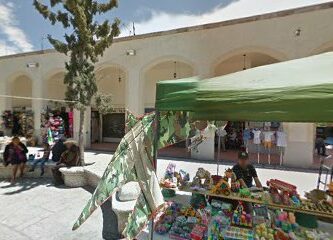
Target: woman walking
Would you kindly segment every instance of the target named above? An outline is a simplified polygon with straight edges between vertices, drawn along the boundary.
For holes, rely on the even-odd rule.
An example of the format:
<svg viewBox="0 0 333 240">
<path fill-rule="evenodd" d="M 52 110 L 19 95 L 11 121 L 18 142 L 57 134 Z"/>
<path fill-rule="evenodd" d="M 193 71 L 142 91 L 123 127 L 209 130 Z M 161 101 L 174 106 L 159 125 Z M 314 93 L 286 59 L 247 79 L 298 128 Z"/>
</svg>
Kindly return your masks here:
<svg viewBox="0 0 333 240">
<path fill-rule="evenodd" d="M 28 151 L 27 147 L 22 143 L 18 137 L 13 137 L 12 141 L 6 147 L 4 153 L 4 157 L 5 165 L 11 164 L 13 166 L 12 173 L 11 183 L 15 183 L 18 169 L 20 169 L 20 177 L 22 177 L 24 172 L 25 165 L 27 161 L 27 159 L 26 155 Z"/>
</svg>

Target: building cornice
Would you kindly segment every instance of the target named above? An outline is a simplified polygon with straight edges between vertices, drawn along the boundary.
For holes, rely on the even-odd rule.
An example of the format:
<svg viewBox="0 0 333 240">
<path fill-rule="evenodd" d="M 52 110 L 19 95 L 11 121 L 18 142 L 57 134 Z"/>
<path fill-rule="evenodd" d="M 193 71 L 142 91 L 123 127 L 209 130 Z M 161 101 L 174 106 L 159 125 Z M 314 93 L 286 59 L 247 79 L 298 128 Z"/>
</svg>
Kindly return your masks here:
<svg viewBox="0 0 333 240">
<path fill-rule="evenodd" d="M 150 38 L 176 34 L 183 33 L 205 30 L 210 29 L 214 29 L 226 26 L 248 23 L 252 22 L 284 17 L 292 15 L 306 13 L 321 10 L 329 9 L 333 8 L 333 1 L 329 2 L 320 4 L 307 6 L 274 12 L 241 18 L 229 20 L 206 24 L 194 26 L 180 28 L 164 31 L 142 34 L 133 36 L 123 37 L 118 38 L 114 39 L 114 43 Z M 37 55 L 45 54 L 50 53 L 58 53 L 53 49 L 46 49 L 48 50 L 43 50 L 21 53 L 10 55 L 0 56 L 0 60 L 21 57 Z"/>
</svg>

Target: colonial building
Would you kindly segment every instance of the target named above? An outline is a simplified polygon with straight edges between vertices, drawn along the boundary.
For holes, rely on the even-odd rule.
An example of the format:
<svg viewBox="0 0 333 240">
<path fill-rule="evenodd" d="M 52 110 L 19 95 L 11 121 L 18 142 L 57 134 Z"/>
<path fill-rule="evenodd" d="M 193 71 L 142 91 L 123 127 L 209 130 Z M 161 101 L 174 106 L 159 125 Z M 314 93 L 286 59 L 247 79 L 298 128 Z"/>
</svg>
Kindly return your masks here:
<svg viewBox="0 0 333 240">
<path fill-rule="evenodd" d="M 86 119 L 86 139 L 87 145 L 98 139 L 106 141 L 118 141 L 124 131 L 124 109 L 128 110 L 136 114 L 142 114 L 154 108 L 155 90 L 155 83 L 160 80 L 184 78 L 194 76 L 205 78 L 223 75 L 245 69 L 292 59 L 304 57 L 333 50 L 333 2 L 322 4 L 215 23 L 173 30 L 120 38 L 116 39 L 113 45 L 106 52 L 96 67 L 99 91 L 113 96 L 113 102 L 117 113 L 109 115 L 104 117 L 102 126 L 98 125 L 97 115 L 93 108 L 87 110 Z M 63 99 L 65 90 L 63 82 L 65 57 L 53 50 L 46 50 L 0 57 L 0 70 L 1 74 L 0 89 L 0 95 L 11 95 L 27 97 L 55 99 Z M 286 163 L 290 165 L 305 164 L 312 162 L 315 126 L 311 123 L 289 123 L 284 125 L 288 135 L 288 148 L 286 154 Z M 32 108 L 34 115 L 34 129 L 40 129 L 41 113 L 49 103 L 38 99 L 0 98 L 0 112 L 17 107 Z M 74 113 L 74 133 L 77 128 L 77 119 Z"/>
</svg>

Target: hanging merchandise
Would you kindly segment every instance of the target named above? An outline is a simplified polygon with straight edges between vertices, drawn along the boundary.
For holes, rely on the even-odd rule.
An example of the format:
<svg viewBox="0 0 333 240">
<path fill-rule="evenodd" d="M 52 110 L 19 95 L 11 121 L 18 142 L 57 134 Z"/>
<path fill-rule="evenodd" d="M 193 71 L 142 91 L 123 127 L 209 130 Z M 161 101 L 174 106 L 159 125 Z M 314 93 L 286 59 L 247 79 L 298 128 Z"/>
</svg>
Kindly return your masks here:
<svg viewBox="0 0 333 240">
<path fill-rule="evenodd" d="M 61 138 L 59 137 L 64 136 L 65 132 L 64 120 L 63 119 L 61 116 L 50 116 L 49 120 L 51 132 L 52 132 L 52 137 L 57 138 Z"/>
<path fill-rule="evenodd" d="M 51 129 L 49 127 L 47 130 L 47 142 L 49 145 L 53 145 L 54 144 L 54 140 Z"/>
<path fill-rule="evenodd" d="M 252 131 L 254 135 L 253 142 L 253 143 L 259 145 L 257 144 L 261 144 L 261 130 L 259 129 L 255 129 Z"/>
<path fill-rule="evenodd" d="M 41 135 L 44 142 L 50 142 L 54 141 L 63 137 L 67 137 L 68 138 L 72 137 L 73 127 L 73 116 L 72 112 L 66 112 L 65 109 L 52 111 L 48 108 L 45 113 L 42 113 L 42 118 L 41 116 L 42 121 L 41 125 L 42 127 L 42 131 Z"/>
<path fill-rule="evenodd" d="M 14 116 L 17 116 L 18 118 L 18 122 L 20 126 L 21 135 L 28 137 L 34 136 L 33 135 L 34 129 L 33 112 L 31 111 L 27 111 L 23 112 L 14 112 Z"/>
<path fill-rule="evenodd" d="M 277 144 L 275 144 L 279 147 L 287 147 L 287 134 L 285 132 L 281 131 L 277 131 L 276 133 L 277 137 Z"/>
<path fill-rule="evenodd" d="M 14 136 L 18 136 L 25 137 L 27 141 L 28 142 L 26 142 L 28 146 L 35 146 L 37 141 L 36 140 L 34 136 L 34 125 L 33 112 L 30 110 L 21 109 L 17 110 L 12 111 L 8 110 L 4 111 L 2 115 L 4 129 L 7 134 Z"/>
<path fill-rule="evenodd" d="M 67 136 L 71 137 L 73 136 L 73 132 L 74 116 L 73 111 L 69 111 L 71 112 L 68 112 L 68 127 L 69 125 L 68 129 Z"/>
<path fill-rule="evenodd" d="M 13 115 L 11 111 L 9 110 L 5 110 L 7 111 L 4 111 L 2 115 L 3 123 L 4 127 L 7 129 L 12 128 L 13 126 Z"/>
</svg>

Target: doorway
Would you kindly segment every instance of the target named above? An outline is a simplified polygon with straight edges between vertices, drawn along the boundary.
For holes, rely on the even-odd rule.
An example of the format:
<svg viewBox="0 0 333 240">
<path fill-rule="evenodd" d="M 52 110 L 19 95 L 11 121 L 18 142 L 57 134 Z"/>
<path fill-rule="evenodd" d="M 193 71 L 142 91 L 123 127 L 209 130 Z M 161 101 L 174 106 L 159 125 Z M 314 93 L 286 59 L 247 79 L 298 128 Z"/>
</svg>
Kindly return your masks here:
<svg viewBox="0 0 333 240">
<path fill-rule="evenodd" d="M 103 116 L 102 127 L 102 132 L 103 142 L 119 143 L 125 134 L 125 113 L 110 113 L 112 114 L 107 114 Z"/>
</svg>

